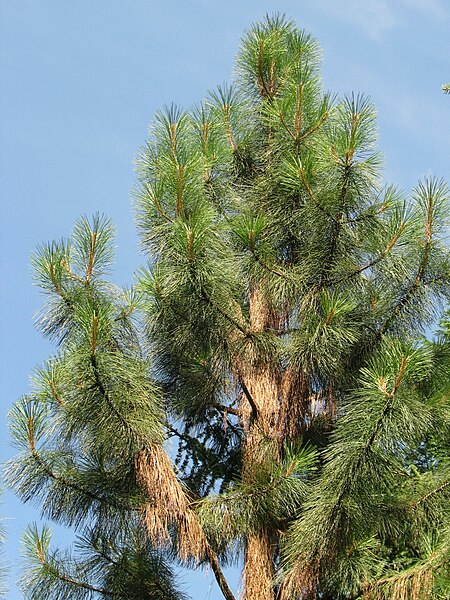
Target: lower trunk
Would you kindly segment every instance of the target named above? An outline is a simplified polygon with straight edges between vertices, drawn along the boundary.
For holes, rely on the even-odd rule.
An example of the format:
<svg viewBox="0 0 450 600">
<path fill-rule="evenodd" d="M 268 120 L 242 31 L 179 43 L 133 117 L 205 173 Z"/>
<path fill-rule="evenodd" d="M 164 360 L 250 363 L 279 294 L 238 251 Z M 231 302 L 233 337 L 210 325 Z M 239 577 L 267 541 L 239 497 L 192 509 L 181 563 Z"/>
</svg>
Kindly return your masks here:
<svg viewBox="0 0 450 600">
<path fill-rule="evenodd" d="M 274 600 L 273 581 L 274 574 L 273 563 L 273 550 L 271 547 L 269 532 L 252 533 L 248 536 L 245 554 L 244 573 L 244 587 L 243 598 L 246 600 Z"/>
<path fill-rule="evenodd" d="M 274 569 L 273 564 L 274 546 L 276 542 L 275 535 L 270 531 L 271 523 L 267 522 L 267 528 L 250 533 L 247 537 L 244 562 L 244 583 L 243 600 L 274 600 L 273 583 Z M 258 415 L 252 424 L 246 428 L 246 437 L 243 452 L 243 460 L 242 479 L 250 483 L 254 480 L 258 471 L 268 461 L 276 460 L 279 455 L 279 442 L 269 437 L 268 427 L 273 415 L 263 411 L 264 405 L 260 403 L 261 395 L 255 402 L 258 407 Z"/>
</svg>

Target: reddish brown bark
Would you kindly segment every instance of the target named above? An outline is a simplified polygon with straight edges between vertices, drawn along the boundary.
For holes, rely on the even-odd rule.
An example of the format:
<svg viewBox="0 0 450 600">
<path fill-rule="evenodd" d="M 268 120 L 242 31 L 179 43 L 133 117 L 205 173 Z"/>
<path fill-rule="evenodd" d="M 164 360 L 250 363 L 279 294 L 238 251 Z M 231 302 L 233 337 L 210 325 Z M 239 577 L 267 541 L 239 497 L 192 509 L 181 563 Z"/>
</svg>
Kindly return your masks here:
<svg viewBox="0 0 450 600">
<path fill-rule="evenodd" d="M 260 356 L 253 356 L 251 347 L 245 364 L 241 365 L 239 376 L 247 393 L 242 396 L 242 412 L 244 416 L 244 429 L 246 434 L 243 451 L 243 468 L 242 477 L 244 481 L 252 481 L 255 471 L 263 465 L 268 458 L 278 458 L 280 451 L 280 440 L 278 434 L 280 379 L 278 369 L 270 360 L 261 360 Z M 248 600 L 274 600 L 273 581 L 274 572 L 272 537 L 269 531 L 264 530 L 251 533 L 247 538 L 244 562 L 244 582 L 243 599 Z M 266 302 L 262 290 L 256 286 L 250 293 L 250 323 L 253 333 L 261 333 L 275 325 L 276 316 Z"/>
</svg>

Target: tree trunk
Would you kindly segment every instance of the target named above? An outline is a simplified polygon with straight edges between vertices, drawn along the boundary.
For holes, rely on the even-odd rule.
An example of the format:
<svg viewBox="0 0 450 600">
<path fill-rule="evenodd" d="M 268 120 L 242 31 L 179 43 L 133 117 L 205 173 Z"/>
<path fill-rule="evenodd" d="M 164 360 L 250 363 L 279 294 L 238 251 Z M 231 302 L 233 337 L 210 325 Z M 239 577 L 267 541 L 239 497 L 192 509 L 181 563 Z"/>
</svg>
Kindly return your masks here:
<svg viewBox="0 0 450 600">
<path fill-rule="evenodd" d="M 270 536 L 268 532 L 264 531 L 248 535 L 244 564 L 244 589 L 243 598 L 246 600 L 274 600 L 273 583 L 274 572 L 273 563 L 273 552 L 270 542 Z"/>
<path fill-rule="evenodd" d="M 279 378 L 278 368 L 266 358 L 261 361 L 261 356 L 251 354 L 254 350 L 250 349 L 244 365 L 239 370 L 239 377 L 245 391 L 241 409 L 244 419 L 245 440 L 243 450 L 243 459 L 242 480 L 251 482 L 254 478 L 255 472 L 269 460 L 280 459 L 280 438 L 277 434 L 280 403 L 279 402 Z M 273 580 L 274 572 L 273 558 L 274 552 L 275 534 L 267 530 L 259 530 L 248 535 L 244 561 L 244 585 L 243 600 L 274 600 Z M 250 320 L 252 330 L 256 333 L 262 332 L 268 327 L 273 327 L 276 316 L 269 308 L 259 287 L 255 287 L 250 294 Z"/>
<path fill-rule="evenodd" d="M 292 366 L 283 369 L 277 360 L 271 360 L 270 356 L 265 357 L 251 345 L 246 357 L 238 366 L 238 375 L 244 392 L 242 399 L 240 410 L 245 436 L 243 451 L 242 480 L 250 482 L 254 481 L 255 472 L 269 461 L 277 461 L 282 459 L 284 441 L 289 440 L 298 440 L 305 428 L 305 415 L 310 412 L 310 387 L 307 375 L 302 370 Z M 244 576 L 243 600 L 274 600 L 275 594 L 273 585 L 274 569 L 274 556 L 278 543 L 278 531 L 267 528 L 248 534 L 244 560 Z M 284 316 L 269 306 L 262 287 L 255 284 L 250 292 L 249 305 L 251 331 L 256 334 L 281 329 L 284 324 Z"/>
</svg>

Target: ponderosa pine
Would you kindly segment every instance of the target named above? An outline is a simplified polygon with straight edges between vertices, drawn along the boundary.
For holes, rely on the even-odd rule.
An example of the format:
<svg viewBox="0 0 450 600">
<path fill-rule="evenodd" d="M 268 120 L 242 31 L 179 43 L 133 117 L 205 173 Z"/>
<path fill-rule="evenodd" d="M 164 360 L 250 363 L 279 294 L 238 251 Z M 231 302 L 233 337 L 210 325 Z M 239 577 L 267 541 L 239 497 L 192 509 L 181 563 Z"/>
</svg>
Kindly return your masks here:
<svg viewBox="0 0 450 600">
<path fill-rule="evenodd" d="M 9 463 L 7 479 L 24 501 L 35 501 L 47 518 L 75 527 L 81 536 L 75 556 L 49 550 L 49 531 L 29 530 L 25 543 L 32 563 L 22 582 L 29 598 L 90 598 L 165 599 L 182 597 L 173 582 L 170 560 L 193 568 L 209 564 L 226 600 L 234 600 L 221 567 L 231 563 L 243 566 L 243 597 L 247 600 L 327 599 L 439 599 L 450 595 L 448 512 L 450 508 L 448 321 L 432 343 L 423 337 L 442 315 L 450 293 L 450 258 L 446 239 L 450 198 L 445 182 L 432 178 L 419 183 L 409 198 L 381 179 L 374 110 L 369 100 L 359 94 L 339 99 L 321 89 L 319 50 L 313 38 L 282 17 L 274 16 L 254 25 L 242 38 L 233 85 L 219 87 L 189 112 L 172 106 L 156 116 L 149 139 L 138 156 L 137 215 L 141 242 L 149 260 L 131 293 L 115 287 L 104 277 L 112 260 L 112 226 L 106 219 L 79 220 L 70 241 L 42 246 L 34 257 L 36 279 L 48 298 L 37 322 L 43 333 L 58 342 L 59 350 L 35 376 L 35 390 L 12 408 L 12 431 L 23 452 Z M 177 455 L 168 453 L 167 438 L 176 440 Z"/>
</svg>

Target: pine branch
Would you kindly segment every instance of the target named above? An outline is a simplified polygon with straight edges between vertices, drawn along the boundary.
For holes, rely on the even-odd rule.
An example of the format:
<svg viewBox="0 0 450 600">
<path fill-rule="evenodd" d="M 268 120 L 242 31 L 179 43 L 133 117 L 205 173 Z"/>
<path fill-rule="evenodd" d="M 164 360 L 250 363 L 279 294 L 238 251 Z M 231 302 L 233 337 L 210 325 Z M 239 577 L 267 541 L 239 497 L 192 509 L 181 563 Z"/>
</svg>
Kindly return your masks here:
<svg viewBox="0 0 450 600">
<path fill-rule="evenodd" d="M 330 114 L 330 112 L 329 111 L 325 111 L 320 117 L 314 125 L 313 125 L 303 132 L 298 139 L 297 143 L 298 143 L 311 135 L 321 127 L 325 121 L 329 118 Z"/>
<path fill-rule="evenodd" d="M 149 443 L 145 436 L 134 428 L 116 406 L 112 399 L 110 394 L 103 384 L 99 371 L 96 355 L 94 351 L 90 356 L 90 361 L 93 371 L 95 383 L 96 386 L 115 416 L 125 429 L 131 433 L 134 440 L 140 440 L 144 447 Z"/>
<path fill-rule="evenodd" d="M 450 481 L 445 481 L 445 482 L 435 488 L 420 498 L 413 504 L 413 508 L 416 508 L 421 504 L 425 503 L 428 499 L 437 494 L 438 494 L 443 491 L 448 487 L 450 486 Z"/>
<path fill-rule="evenodd" d="M 364 265 L 355 270 L 339 279 L 332 281 L 329 285 L 337 285 L 354 277 L 360 274 L 374 266 L 383 260 L 395 246 L 400 236 L 404 229 L 405 223 L 402 223 L 402 225 L 381 253 L 381 254 L 376 257 Z"/>
<path fill-rule="evenodd" d="M 43 570 L 60 581 L 68 584 L 77 588 L 87 590 L 87 591 L 101 594 L 102 596 L 113 597 L 113 594 L 108 590 L 102 587 L 97 587 L 83 581 L 79 580 L 66 574 L 58 568 L 54 561 L 48 560 L 44 544 L 41 538 L 34 539 L 35 547 L 35 555 Z"/>
<path fill-rule="evenodd" d="M 98 555 L 102 557 L 105 561 L 114 566 L 123 573 L 128 576 L 132 580 L 136 579 L 136 574 L 131 571 L 125 567 L 123 560 L 119 561 L 114 559 L 105 552 L 96 544 L 92 543 L 92 547 Z M 155 577 L 152 581 L 152 584 L 157 587 L 162 594 L 163 594 L 162 599 L 166 594 L 166 590 L 159 579 L 159 577 Z"/>
<path fill-rule="evenodd" d="M 30 418 L 29 425 L 29 435 L 28 440 L 31 454 L 34 460 L 49 478 L 69 489 L 73 490 L 80 493 L 88 498 L 101 504 L 105 504 L 119 510 L 134 510 L 130 508 L 119 504 L 112 500 L 95 494 L 90 490 L 84 488 L 78 484 L 54 473 L 50 467 L 46 463 L 37 450 L 32 421 Z"/>
<path fill-rule="evenodd" d="M 310 198 L 316 207 L 322 212 L 332 221 L 338 224 L 338 219 L 331 214 L 320 202 L 316 197 L 307 180 L 304 171 L 303 167 L 300 167 L 299 172 L 302 182 Z"/>
<path fill-rule="evenodd" d="M 256 420 L 258 419 L 259 411 L 257 406 L 249 390 L 246 385 L 244 380 L 243 377 L 239 377 L 239 382 L 241 386 L 245 396 L 249 403 L 251 407 L 252 411 L 252 417 L 255 421 Z"/>
<path fill-rule="evenodd" d="M 214 402 L 213 405 L 216 409 L 225 414 L 231 414 L 237 416 L 241 416 L 241 411 L 238 409 L 233 408 L 225 405 L 223 405 L 217 402 Z"/>
<path fill-rule="evenodd" d="M 61 263 L 65 271 L 72 279 L 78 283 L 82 284 L 84 287 L 86 284 L 86 280 L 80 277 L 72 271 L 69 265 L 66 260 L 62 260 Z"/>
<path fill-rule="evenodd" d="M 283 111 L 278 111 L 277 114 L 279 118 L 281 123 L 286 131 L 292 139 L 296 144 L 299 142 L 299 136 L 294 133 L 289 126 L 286 121 L 282 112 Z"/>
<path fill-rule="evenodd" d="M 338 208 L 337 213 L 337 217 L 333 217 L 334 224 L 331 231 L 331 238 L 326 258 L 320 279 L 320 287 L 326 286 L 325 275 L 332 265 L 335 259 L 335 252 L 336 252 L 339 235 L 343 224 L 343 215 L 344 203 L 348 190 L 348 180 L 350 172 L 350 166 L 348 163 L 348 157 L 346 153 L 346 162 L 344 168 L 343 185 L 337 205 Z"/>
<path fill-rule="evenodd" d="M 179 430 L 167 423 L 166 429 L 175 436 L 184 441 L 188 447 L 193 448 L 201 454 L 205 460 L 209 460 L 208 459 L 210 452 L 208 448 L 202 443 L 197 439 L 185 433 L 180 432 Z"/>
<path fill-rule="evenodd" d="M 372 431 L 367 441 L 363 446 L 353 469 L 352 476 L 354 476 L 358 471 L 363 462 L 364 458 L 370 451 L 379 433 L 385 419 L 391 410 L 392 408 L 394 398 L 402 382 L 405 372 L 406 367 L 408 362 L 406 357 L 402 356 L 392 389 L 389 392 L 385 387 L 382 391 L 386 398 L 386 402 L 380 414 L 375 423 Z M 336 502 L 336 506 L 338 509 L 343 499 L 350 489 L 351 483 L 350 477 L 349 476 Z"/>
<path fill-rule="evenodd" d="M 424 282 L 422 280 L 428 261 L 428 252 L 424 253 L 418 267 L 416 275 L 407 288 L 403 293 L 396 304 L 391 309 L 388 317 L 380 328 L 379 333 L 380 336 L 385 334 L 393 324 L 402 310 L 414 296 L 414 295 Z"/>
<path fill-rule="evenodd" d="M 62 405 L 63 407 L 64 403 L 60 395 L 57 390 L 54 382 L 53 379 L 49 382 L 51 390 L 51 391 L 54 398 L 61 407 Z"/>
<path fill-rule="evenodd" d="M 231 316 L 226 312 L 212 300 L 203 287 L 201 289 L 201 296 L 206 303 L 217 312 L 231 324 L 236 328 L 243 334 L 247 336 L 250 333 L 243 327 Z"/>
<path fill-rule="evenodd" d="M 47 562 L 44 557 L 40 557 L 41 562 L 43 567 L 49 570 L 49 572 L 60 580 L 76 587 L 100 594 L 109 597 L 113 597 L 113 594 L 104 588 L 99 588 L 91 585 L 85 582 L 80 581 L 70 577 L 61 572 L 57 569 L 52 564 Z"/>
<path fill-rule="evenodd" d="M 206 548 L 206 557 L 210 565 L 215 577 L 217 583 L 223 595 L 226 600 L 236 600 L 231 590 L 220 566 L 216 553 L 212 549 L 209 543 Z"/>
<path fill-rule="evenodd" d="M 255 249 L 250 249 L 250 250 L 256 261 L 259 264 L 266 270 L 271 273 L 277 275 L 277 276 L 289 281 L 294 282 L 296 281 L 294 277 L 287 273 L 283 272 L 276 268 L 270 266 L 261 259 L 257 254 Z"/>
</svg>

